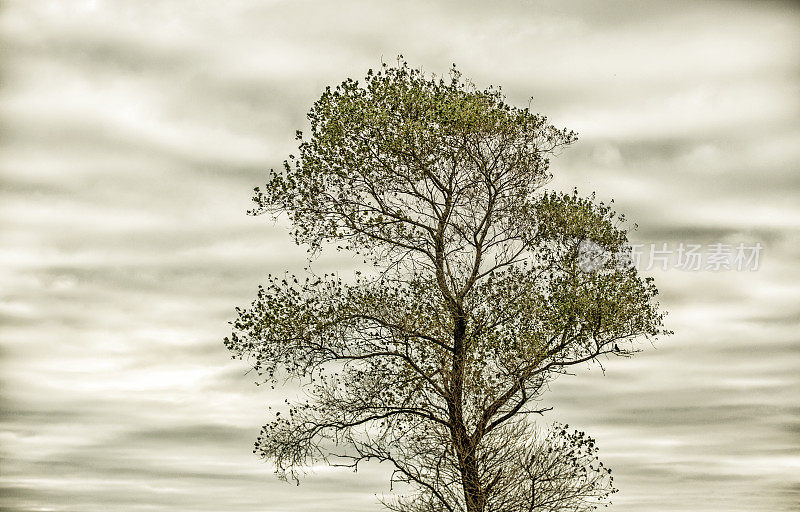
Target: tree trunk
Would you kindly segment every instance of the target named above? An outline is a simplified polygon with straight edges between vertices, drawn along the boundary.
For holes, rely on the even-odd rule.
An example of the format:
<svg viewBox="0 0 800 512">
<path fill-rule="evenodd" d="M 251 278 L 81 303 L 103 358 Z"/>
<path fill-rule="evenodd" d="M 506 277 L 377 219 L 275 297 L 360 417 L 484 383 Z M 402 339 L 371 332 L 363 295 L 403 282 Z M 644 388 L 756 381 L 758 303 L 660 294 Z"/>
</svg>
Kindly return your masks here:
<svg viewBox="0 0 800 512">
<path fill-rule="evenodd" d="M 466 458 L 462 461 L 460 459 L 461 468 L 462 482 L 467 508 L 467 512 L 483 512 L 486 505 L 486 499 L 480 482 L 478 470 L 474 455 L 468 454 Z"/>
<path fill-rule="evenodd" d="M 466 320 L 463 315 L 457 315 L 454 320 L 454 352 L 450 378 L 451 384 L 449 406 L 452 440 L 458 459 L 464 494 L 467 508 L 467 512 L 484 512 L 486 501 L 480 480 L 477 462 L 475 458 L 475 449 L 467 432 L 463 414 L 463 383 L 465 370 L 466 350 L 465 336 L 466 332 Z"/>
</svg>

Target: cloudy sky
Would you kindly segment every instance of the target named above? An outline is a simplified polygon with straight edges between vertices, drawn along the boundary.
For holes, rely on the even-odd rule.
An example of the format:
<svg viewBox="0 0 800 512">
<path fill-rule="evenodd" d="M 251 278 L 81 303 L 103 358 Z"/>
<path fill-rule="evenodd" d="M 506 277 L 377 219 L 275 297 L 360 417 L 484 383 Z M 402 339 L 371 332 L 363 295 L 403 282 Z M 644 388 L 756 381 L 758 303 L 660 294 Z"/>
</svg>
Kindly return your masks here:
<svg viewBox="0 0 800 512">
<path fill-rule="evenodd" d="M 103 0 L 4 0 L 0 6 L 1 81 L 0 196 L 0 509 L 7 511 L 376 511 L 375 493 L 387 492 L 387 468 L 372 466 L 358 474 L 320 468 L 298 487 L 281 482 L 250 452 L 269 405 L 282 402 L 281 393 L 256 387 L 242 362 L 231 360 L 222 344 L 234 306 L 248 304 L 266 274 L 301 267 L 305 255 L 290 244 L 285 227 L 245 215 L 251 191 L 294 147 L 293 130 L 304 127 L 304 114 L 323 88 L 404 54 L 412 65 L 441 74 L 454 62 L 479 85 L 500 84 L 513 104 L 526 105 L 579 132 L 581 140 L 553 162 L 554 187 L 597 191 L 640 225 L 634 236 L 647 249 L 699 244 L 706 259 L 713 243 L 761 245 L 757 270 L 686 271 L 674 268 L 642 270 L 657 279 L 672 335 L 632 359 L 612 360 L 558 380 L 545 401 L 555 409 L 548 416 L 594 434 L 621 490 L 612 509 L 621 512 L 791 511 L 800 503 L 800 8 L 791 2 L 588 1 L 446 2 Z M 351 266 L 346 256 L 330 256 L 316 262 L 321 270 Z"/>
</svg>

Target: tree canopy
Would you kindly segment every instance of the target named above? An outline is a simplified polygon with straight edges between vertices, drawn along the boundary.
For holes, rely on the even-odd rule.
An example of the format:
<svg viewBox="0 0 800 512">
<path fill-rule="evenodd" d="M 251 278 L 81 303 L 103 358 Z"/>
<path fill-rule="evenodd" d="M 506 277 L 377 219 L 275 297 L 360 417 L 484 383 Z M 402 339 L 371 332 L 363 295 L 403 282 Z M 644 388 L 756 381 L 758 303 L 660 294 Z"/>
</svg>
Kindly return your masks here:
<svg viewBox="0 0 800 512">
<path fill-rule="evenodd" d="M 310 133 L 297 132 L 299 150 L 255 192 L 253 215 L 289 216 L 292 239 L 314 251 L 331 245 L 365 256 L 372 269 L 347 280 L 338 275 L 270 276 L 250 307 L 240 309 L 226 344 L 237 356 L 248 359 L 267 382 L 291 377 L 302 382 L 307 398 L 264 426 L 255 451 L 275 464 L 279 476 L 292 476 L 319 459 L 355 466 L 367 458 L 391 463 L 395 480 L 409 484 L 409 495 L 386 505 L 397 510 L 488 512 L 590 510 L 614 491 L 607 470 L 597 463 L 593 439 L 557 426 L 537 434 L 529 418 L 548 382 L 574 365 L 594 361 L 605 354 L 631 355 L 636 341 L 665 334 L 652 280 L 642 278 L 624 256 L 629 253 L 624 218 L 591 196 L 547 190 L 550 157 L 577 139 L 573 132 L 550 125 L 544 116 L 508 104 L 500 88 L 478 89 L 453 68 L 448 77 L 429 76 L 402 61 L 325 90 L 309 111 Z M 612 256 L 589 272 L 578 264 L 580 244 L 588 240 Z"/>
</svg>

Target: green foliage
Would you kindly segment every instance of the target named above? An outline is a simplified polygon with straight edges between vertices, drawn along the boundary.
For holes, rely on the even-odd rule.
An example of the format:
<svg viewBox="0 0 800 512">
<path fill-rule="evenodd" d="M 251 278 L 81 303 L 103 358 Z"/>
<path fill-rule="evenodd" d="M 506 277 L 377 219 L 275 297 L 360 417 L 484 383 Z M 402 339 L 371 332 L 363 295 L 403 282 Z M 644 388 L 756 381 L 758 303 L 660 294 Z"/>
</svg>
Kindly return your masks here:
<svg viewBox="0 0 800 512">
<path fill-rule="evenodd" d="M 548 178 L 548 151 L 575 140 L 575 133 L 551 127 L 543 116 L 506 104 L 500 90 L 491 88 L 481 91 L 461 80 L 461 75 L 454 67 L 448 80 L 431 78 L 403 63 L 395 67 L 383 66 L 378 72 L 368 72 L 363 84 L 349 78 L 334 89 L 328 88 L 308 113 L 311 129 L 309 141 L 298 131 L 300 157 L 287 160 L 281 173 L 274 172 L 264 189 L 256 189 L 254 213 L 288 213 L 295 228 L 293 235 L 298 242 L 317 247 L 325 241 L 346 242 L 349 250 L 412 248 L 416 252 L 429 248 L 431 221 L 435 220 L 437 199 L 443 207 L 446 188 L 456 186 L 463 192 L 452 206 L 448 238 L 454 244 L 465 233 L 458 229 L 474 219 L 474 204 L 486 183 L 487 173 L 503 179 L 507 200 L 530 194 Z M 517 204 L 503 209 L 497 208 L 497 223 L 516 215 Z M 483 159 L 493 149 L 495 153 L 488 170 Z M 453 166 L 461 167 L 454 176 Z"/>
<path fill-rule="evenodd" d="M 369 72 L 362 83 L 350 79 L 323 93 L 308 115 L 312 128 L 308 139 L 298 132 L 299 157 L 290 156 L 281 172 L 272 172 L 264 189 L 256 189 L 254 214 L 289 215 L 294 239 L 312 252 L 330 243 L 370 258 L 375 272 L 346 281 L 337 276 L 271 276 L 248 309 L 240 309 L 226 344 L 238 357 L 248 358 L 267 383 L 290 377 L 304 383 L 308 401 L 292 405 L 288 414 L 265 425 L 255 451 L 275 464 L 280 476 L 292 475 L 317 460 L 328 460 L 339 445 L 338 458 L 353 466 L 370 457 L 393 464 L 396 479 L 417 489 L 397 510 L 462 510 L 470 512 L 548 510 L 539 499 L 547 493 L 529 494 L 532 482 L 555 470 L 563 478 L 550 496 L 573 510 L 590 510 L 613 490 L 606 472 L 593 464 L 595 447 L 581 435 L 551 434 L 532 444 L 523 441 L 534 436 L 527 421 L 548 381 L 573 365 L 594 361 L 605 354 L 632 355 L 635 341 L 664 334 L 653 281 L 641 278 L 631 264 L 620 264 L 629 251 L 623 217 L 593 198 L 542 190 L 549 177 L 549 157 L 576 138 L 574 133 L 549 125 L 543 116 L 506 104 L 500 89 L 478 90 L 453 69 L 448 79 L 429 77 L 403 63 Z M 589 272 L 578 263 L 581 244 L 589 241 L 612 256 Z M 505 463 L 490 454 L 507 453 Z M 528 498 L 500 499 L 509 494 Z"/>
</svg>

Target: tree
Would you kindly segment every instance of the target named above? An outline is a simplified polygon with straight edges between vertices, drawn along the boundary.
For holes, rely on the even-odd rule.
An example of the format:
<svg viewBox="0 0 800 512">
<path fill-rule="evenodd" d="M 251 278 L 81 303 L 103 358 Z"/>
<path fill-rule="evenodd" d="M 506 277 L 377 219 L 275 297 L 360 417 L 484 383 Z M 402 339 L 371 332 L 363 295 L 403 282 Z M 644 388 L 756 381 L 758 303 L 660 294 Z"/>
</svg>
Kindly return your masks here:
<svg viewBox="0 0 800 512">
<path fill-rule="evenodd" d="M 597 458 L 597 448 L 593 439 L 578 431 L 569 432 L 566 426 L 555 424 L 545 433 L 526 422 L 516 419 L 489 433 L 476 451 L 478 481 L 485 486 L 485 510 L 547 512 L 593 510 L 616 490 L 612 485 L 611 473 Z M 371 441 L 370 449 L 379 459 L 392 461 L 397 469 L 395 476 L 401 482 L 416 484 L 416 493 L 383 503 L 391 510 L 399 512 L 420 512 L 465 510 L 462 480 L 457 459 L 446 435 L 432 436 L 428 430 L 420 429 L 412 439 L 404 439 L 402 453 L 392 444 Z M 353 460 L 368 453 L 359 450 Z"/>
<path fill-rule="evenodd" d="M 360 255 L 372 264 L 370 271 L 347 280 L 338 275 L 270 276 L 249 308 L 240 309 L 226 344 L 238 357 L 247 358 L 265 381 L 299 380 L 307 397 L 263 427 L 254 451 L 275 464 L 278 475 L 295 478 L 306 466 L 320 460 L 357 467 L 362 460 L 375 459 L 393 464 L 395 480 L 411 485 L 411 495 L 386 505 L 397 510 L 491 512 L 591 510 L 613 491 L 608 473 L 596 460 L 592 439 L 557 427 L 545 435 L 533 435 L 531 418 L 547 382 L 575 365 L 595 361 L 604 354 L 631 355 L 636 341 L 664 334 L 653 283 L 623 261 L 629 250 L 623 217 L 593 197 L 545 190 L 550 156 L 577 139 L 573 132 L 551 126 L 544 116 L 507 104 L 500 88 L 477 89 L 453 67 L 448 78 L 429 76 L 399 60 L 397 65 L 369 71 L 363 83 L 350 79 L 325 91 L 309 112 L 310 135 L 298 131 L 299 156 L 290 156 L 280 171 L 272 171 L 265 187 L 255 189 L 253 214 L 287 215 L 292 225 L 291 236 L 313 254 L 329 244 Z M 588 272 L 579 265 L 580 247 L 587 242 L 611 255 Z"/>
</svg>

